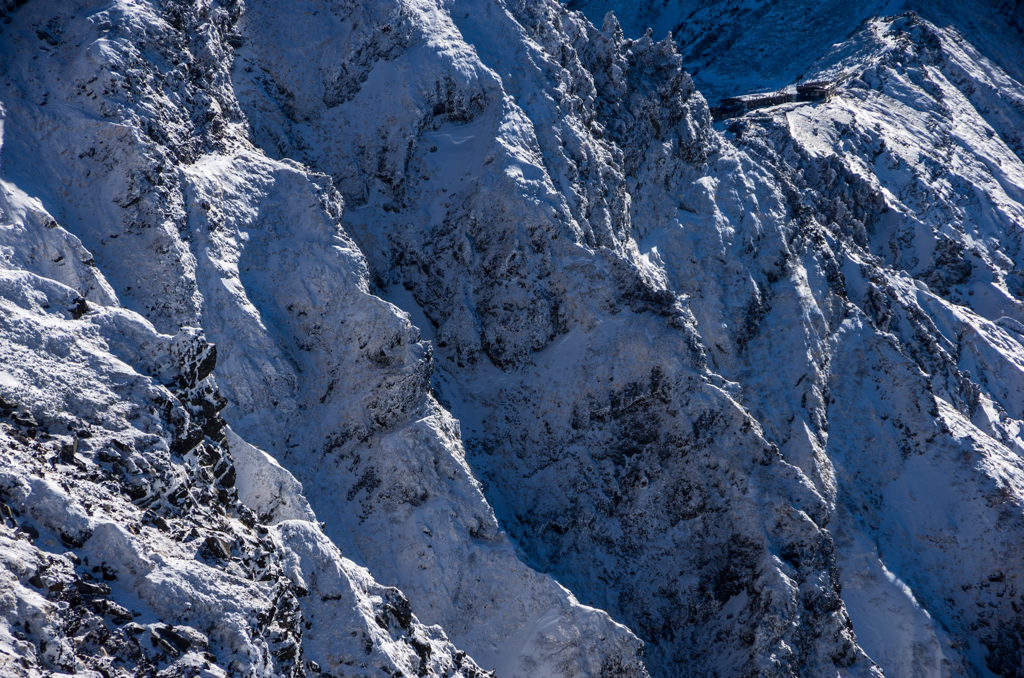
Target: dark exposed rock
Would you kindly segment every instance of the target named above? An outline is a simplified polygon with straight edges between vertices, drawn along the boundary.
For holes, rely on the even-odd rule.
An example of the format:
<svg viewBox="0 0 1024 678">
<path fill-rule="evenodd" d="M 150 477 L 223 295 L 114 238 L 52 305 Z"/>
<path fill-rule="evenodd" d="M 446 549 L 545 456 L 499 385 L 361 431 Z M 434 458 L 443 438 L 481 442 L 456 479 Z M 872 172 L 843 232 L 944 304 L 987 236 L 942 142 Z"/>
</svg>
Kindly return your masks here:
<svg viewBox="0 0 1024 678">
<path fill-rule="evenodd" d="M 75 300 L 75 306 L 68 310 L 76 321 L 89 312 L 90 309 L 88 304 L 84 298 L 80 297 Z"/>
<path fill-rule="evenodd" d="M 231 547 L 225 540 L 217 536 L 211 535 L 206 538 L 205 543 L 206 549 L 213 557 L 225 560 L 230 560 L 231 556 Z"/>
</svg>

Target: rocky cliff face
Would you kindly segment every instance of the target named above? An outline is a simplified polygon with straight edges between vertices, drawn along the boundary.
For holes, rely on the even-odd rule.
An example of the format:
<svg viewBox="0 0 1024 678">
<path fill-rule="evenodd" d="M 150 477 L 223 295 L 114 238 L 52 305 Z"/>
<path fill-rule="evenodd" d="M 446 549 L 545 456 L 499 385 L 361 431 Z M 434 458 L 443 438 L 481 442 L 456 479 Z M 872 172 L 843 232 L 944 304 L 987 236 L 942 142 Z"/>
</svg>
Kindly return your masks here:
<svg viewBox="0 0 1024 678">
<path fill-rule="evenodd" d="M 4 8 L 0 223 L 1 386 L 6 452 L 0 487 L 5 588 L 0 663 L 15 676 L 90 670 L 109 675 L 422 675 L 575 676 L 1020 675 L 1022 646 L 1024 294 L 1018 263 L 1024 205 L 1023 86 L 961 33 L 912 14 L 868 21 L 857 34 L 815 57 L 815 73 L 852 73 L 833 102 L 780 107 L 715 126 L 673 40 L 630 39 L 612 15 L 598 26 L 553 2 L 108 2 L 31 2 Z"/>
</svg>

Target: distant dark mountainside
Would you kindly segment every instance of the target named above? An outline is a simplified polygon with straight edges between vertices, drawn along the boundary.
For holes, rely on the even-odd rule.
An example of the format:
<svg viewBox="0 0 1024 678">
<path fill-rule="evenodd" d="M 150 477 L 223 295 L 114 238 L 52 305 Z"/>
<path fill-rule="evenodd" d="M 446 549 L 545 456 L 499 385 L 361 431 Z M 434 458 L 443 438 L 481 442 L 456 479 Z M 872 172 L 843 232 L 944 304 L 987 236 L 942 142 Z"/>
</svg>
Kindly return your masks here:
<svg viewBox="0 0 1024 678">
<path fill-rule="evenodd" d="M 793 83 L 800 77 L 813 77 L 815 63 L 827 54 L 830 47 L 851 37 L 869 18 L 913 11 L 938 26 L 952 25 L 971 43 L 1020 82 L 1024 77 L 1024 3 L 1019 0 L 982 0 L 959 2 L 955 0 L 808 0 L 653 0 L 644 3 L 627 0 L 569 0 L 566 6 L 583 11 L 594 23 L 601 23 L 606 12 L 614 11 L 627 37 L 638 38 L 650 27 L 656 40 L 671 32 L 679 47 L 685 69 L 693 75 L 698 86 L 712 102 L 724 96 L 778 88 Z"/>
</svg>

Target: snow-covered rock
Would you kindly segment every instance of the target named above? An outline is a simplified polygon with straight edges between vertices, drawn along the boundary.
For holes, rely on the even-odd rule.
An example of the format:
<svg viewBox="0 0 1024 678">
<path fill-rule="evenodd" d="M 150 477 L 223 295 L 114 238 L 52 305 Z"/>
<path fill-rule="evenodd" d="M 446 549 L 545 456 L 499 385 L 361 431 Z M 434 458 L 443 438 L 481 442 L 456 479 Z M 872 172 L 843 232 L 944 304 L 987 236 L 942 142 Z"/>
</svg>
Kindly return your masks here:
<svg viewBox="0 0 1024 678">
<path fill-rule="evenodd" d="M 502 676 L 1021 676 L 1024 515 L 1024 276 L 1018 263 L 1024 216 L 1024 88 L 1011 45 L 1007 3 L 974 4 L 951 26 L 952 3 L 878 19 L 911 3 L 657 3 L 634 10 L 596 1 L 581 5 L 600 25 L 550 0 L 506 1 L 38 0 L 1 4 L 0 175 L 0 513 L 0 653 L 3 671 L 175 675 L 361 675 Z M 831 102 L 783 105 L 713 125 L 701 88 L 763 87 L 848 73 Z"/>
<path fill-rule="evenodd" d="M 195 372 L 205 353 L 175 361 L 177 338 L 158 334 L 149 322 L 130 311 L 101 306 L 77 318 L 66 302 L 76 298 L 76 290 L 7 268 L 2 273 L 2 409 L 12 417 L 1 426 L 0 533 L 4 586 L 0 645 L 4 675 L 131 675 L 139 671 L 162 671 L 161 675 L 298 675 L 378 670 L 416 672 L 420 675 L 477 675 L 481 672 L 436 628 L 419 625 L 402 593 L 379 585 L 326 541 L 307 505 L 308 522 L 287 521 L 270 530 L 238 497 L 236 479 L 246 500 L 255 495 L 251 476 L 260 470 L 246 455 L 261 454 L 229 431 L 224 445 L 224 422 L 189 409 L 192 395 L 204 386 L 215 390 L 214 376 Z M 121 359 L 125 345 L 149 359 L 133 365 Z M 298 482 L 278 466 L 278 483 L 297 488 Z M 311 590 L 317 568 L 334 574 Z M 236 471 L 232 450 L 243 450 L 244 471 Z M 339 606 L 345 617 L 346 634 L 335 634 Z M 194 426 L 203 430 L 199 444 L 189 444 Z M 146 374 L 154 363 L 165 366 L 161 373 Z M 303 570 L 294 565 L 303 558 L 311 561 Z M 136 329 L 131 335 L 121 330 L 130 322 Z M 325 635 L 333 642 L 312 641 Z"/>
</svg>

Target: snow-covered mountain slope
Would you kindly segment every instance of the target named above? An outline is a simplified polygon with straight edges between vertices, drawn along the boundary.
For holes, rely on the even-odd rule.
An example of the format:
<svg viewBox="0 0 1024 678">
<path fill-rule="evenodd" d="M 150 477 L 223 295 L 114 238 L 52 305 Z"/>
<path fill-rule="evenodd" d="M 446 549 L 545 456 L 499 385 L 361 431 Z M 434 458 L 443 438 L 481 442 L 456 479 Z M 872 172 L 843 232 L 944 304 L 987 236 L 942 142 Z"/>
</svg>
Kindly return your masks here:
<svg viewBox="0 0 1024 678">
<path fill-rule="evenodd" d="M 1 273 L 3 413 L 11 418 L 0 427 L 2 445 L 0 555 L 3 565 L 3 623 L 0 627 L 0 671 L 5 675 L 127 675 L 138 671 L 174 675 L 305 675 L 308 671 L 348 675 L 403 672 L 420 675 L 484 675 L 438 628 L 419 624 L 402 592 L 379 585 L 324 537 L 305 499 L 281 489 L 299 486 L 291 475 L 229 430 L 216 412 L 223 404 L 212 375 L 216 353 L 199 330 L 186 328 L 176 336 L 160 335 L 147 320 L 128 310 L 85 303 L 75 289 L 23 269 L 5 268 Z M 3 228 L 41 237 L 40 226 L 15 222 Z"/>
<path fill-rule="evenodd" d="M 845 71 L 853 75 L 830 103 L 776 107 L 715 126 L 673 40 L 628 39 L 612 16 L 597 26 L 553 1 L 34 1 L 3 5 L 0 178 L 4 413 L 5 590 L 0 662 L 17 674 L 101 669 L 111 675 L 170 669 L 166 675 L 476 675 L 493 668 L 499 676 L 1022 676 L 1024 541 L 1024 283 L 1018 263 L 1024 215 L 1020 74 L 994 51 L 1015 28 L 990 28 L 977 10 L 954 30 L 911 14 L 872 20 L 889 5 L 834 12 L 796 59 L 743 57 L 765 78 Z M 800 9 L 779 3 L 754 7 L 766 28 Z M 726 10 L 710 2 L 701 15 L 714 25 Z M 728 39 L 756 46 L 757 31 L 744 29 Z M 738 79 L 727 60 L 705 68 Z"/>
<path fill-rule="evenodd" d="M 911 588 L 914 598 L 952 638 L 958 653 L 943 652 L 954 665 L 964 656 L 965 670 L 1013 676 L 1020 672 L 1019 603 L 1008 600 L 1006 564 L 1020 572 L 1020 514 L 1012 509 L 1021 483 L 1021 318 L 1018 260 L 1024 212 L 1024 165 L 1011 145 L 1022 121 L 1018 114 L 1001 130 L 994 124 L 1005 101 L 1019 97 L 1020 86 L 992 63 L 965 49 L 959 35 L 910 15 L 876 21 L 818 66 L 852 69 L 856 78 L 833 102 L 816 106 L 787 106 L 729 124 L 737 142 L 777 168 L 799 210 L 816 219 L 835 258 L 846 296 L 865 317 L 846 320 L 828 340 L 826 376 L 818 384 L 825 399 L 826 451 L 835 467 L 840 502 L 844 484 L 855 498 L 840 510 L 857 529 L 836 528 L 838 535 L 869 535 L 889 572 Z M 756 417 L 781 437 L 791 425 L 775 394 L 787 380 L 798 381 L 810 365 L 804 363 L 751 397 Z M 905 640 L 857 635 L 872 658 L 898 655 Z M 844 593 L 854 623 L 878 624 L 878 610 L 868 597 L 854 604 L 846 586 Z M 869 345 L 856 338 L 864 324 L 874 329 Z M 1001 86 L 991 87 L 991 75 L 1001 78 Z M 847 573 L 863 568 L 849 561 Z M 741 370 L 761 372 L 754 363 Z M 912 668 L 910 655 L 901 664 Z"/>
<path fill-rule="evenodd" d="M 822 501 L 794 467 L 780 460 L 721 386 L 709 382 L 691 315 L 636 249 L 625 183 L 655 162 L 666 176 L 691 174 L 713 146 L 706 105 L 681 71 L 670 43 L 636 42 L 630 52 L 612 24 L 603 34 L 553 4 L 422 17 L 410 7 L 406 16 L 365 17 L 355 8 L 336 8 L 331 21 L 361 26 L 365 51 L 388 51 L 388 59 L 342 99 L 332 98 L 333 70 L 307 82 L 309 48 L 289 58 L 259 42 L 276 38 L 279 7 L 265 19 L 256 8 L 239 25 L 249 41 L 235 63 L 240 101 L 267 147 L 330 172 L 345 189 L 350 208 L 342 222 L 365 247 L 381 287 L 404 289 L 437 328 L 435 343 L 443 358 L 438 386 L 472 444 L 472 458 L 511 532 L 536 566 L 554 573 L 586 602 L 610 610 L 647 640 L 646 662 L 664 672 L 685 664 L 717 671 L 776 670 L 769 657 L 778 652 L 780 667 L 868 664 L 851 639 L 832 575 L 831 541 L 807 515 L 787 515 L 794 501 L 817 507 Z M 424 78 L 432 61 L 476 57 L 459 81 Z M 282 22 L 310 36 L 326 20 L 299 6 Z M 311 56 L 321 64 L 354 37 L 338 29 Z M 769 555 L 775 550 L 805 551 L 808 557 L 785 572 Z M 384 120 L 386 134 L 333 135 L 335 129 L 367 130 L 370 119 Z M 738 596 L 735 613 L 753 607 L 742 624 L 728 621 L 724 605 Z M 359 499 L 360 473 L 335 480 Z M 665 198 L 653 191 L 639 217 L 663 206 Z M 417 589 L 397 570 L 395 583 L 407 591 Z M 349 434 L 351 457 L 368 456 Z M 353 545 L 358 547 L 362 529 L 348 525 Z M 477 49 L 455 50 L 461 35 Z M 396 557 L 386 550 L 379 569 Z M 404 52 L 390 44 L 404 35 Z"/>
<path fill-rule="evenodd" d="M 368 293 L 365 259 L 338 224 L 343 205 L 328 176 L 311 174 L 296 163 L 271 161 L 250 144 L 225 76 L 240 7 L 114 4 L 100 10 L 86 3 L 75 6 L 38 3 L 19 9 L 19 30 L 9 30 L 5 76 L 14 81 L 7 92 L 3 170 L 14 185 L 29 187 L 86 241 L 111 285 L 77 285 L 93 304 L 124 304 L 143 313 L 161 328 L 201 325 L 218 344 L 229 419 L 299 471 L 328 530 L 352 554 L 410 590 L 418 612 L 455 630 L 474 654 L 506 675 L 549 673 L 566 660 L 565 644 L 575 643 L 575 662 L 589 673 L 644 674 L 638 639 L 604 613 L 581 605 L 558 583 L 521 563 L 464 462 L 457 424 L 428 394 L 432 352 L 394 306 Z M 349 595 L 328 614 L 340 623 L 358 610 Z M 21 265 L 23 235 L 11 228 L 12 266 Z M 72 235 L 63 235 L 78 260 L 93 260 Z M 352 501 L 361 488 L 373 493 L 373 503 L 360 510 Z M 346 670 L 339 658 L 316 661 L 322 671 Z M 300 558 L 314 569 L 323 557 L 315 547 Z M 33 222 L 37 231 L 58 223 L 45 213 Z M 279 499 L 253 499 L 257 511 Z M 157 610 L 172 623 L 174 610 Z M 423 666 L 442 674 L 444 666 Z"/>
</svg>

